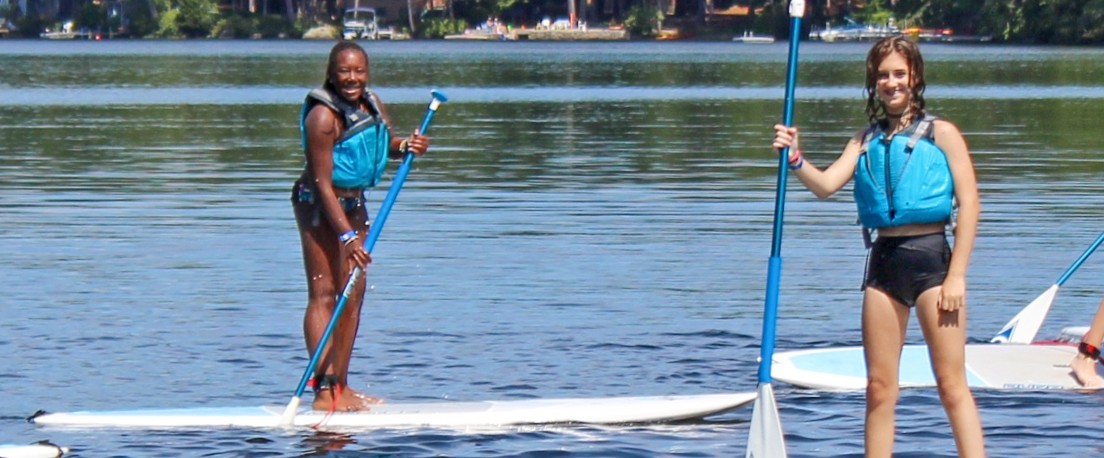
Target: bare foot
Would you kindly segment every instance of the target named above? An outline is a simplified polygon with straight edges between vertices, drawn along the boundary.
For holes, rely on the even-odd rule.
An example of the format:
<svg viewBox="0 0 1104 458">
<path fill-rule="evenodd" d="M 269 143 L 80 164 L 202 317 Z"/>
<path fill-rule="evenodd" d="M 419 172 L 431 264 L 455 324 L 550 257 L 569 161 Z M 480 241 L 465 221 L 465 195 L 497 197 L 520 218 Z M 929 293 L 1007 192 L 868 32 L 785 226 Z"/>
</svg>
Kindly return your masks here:
<svg viewBox="0 0 1104 458">
<path fill-rule="evenodd" d="M 348 387 L 346 387 L 342 390 L 341 397 L 348 400 L 350 402 L 359 402 L 368 405 L 375 405 L 384 403 L 383 399 L 367 395 Z"/>
<path fill-rule="evenodd" d="M 1096 371 L 1096 360 L 1088 357 L 1082 354 L 1078 354 L 1070 363 L 1070 367 L 1075 378 L 1084 386 L 1088 388 L 1100 388 L 1104 387 L 1104 378 L 1101 378 Z"/>
<path fill-rule="evenodd" d="M 325 389 L 315 393 L 315 398 L 312 405 L 313 410 L 326 411 L 365 411 L 370 410 L 373 405 L 382 404 L 382 399 L 364 395 L 347 387 L 343 389 Z"/>
</svg>

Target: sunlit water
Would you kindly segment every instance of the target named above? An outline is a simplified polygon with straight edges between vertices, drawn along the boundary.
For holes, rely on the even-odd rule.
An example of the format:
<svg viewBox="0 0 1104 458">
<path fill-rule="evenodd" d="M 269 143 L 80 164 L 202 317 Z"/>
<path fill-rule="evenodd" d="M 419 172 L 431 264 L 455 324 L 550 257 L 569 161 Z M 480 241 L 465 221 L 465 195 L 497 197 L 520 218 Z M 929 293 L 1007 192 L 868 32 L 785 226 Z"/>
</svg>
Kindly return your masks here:
<svg viewBox="0 0 1104 458">
<path fill-rule="evenodd" d="M 353 385 L 394 402 L 708 393 L 754 390 L 774 204 L 776 160 L 768 147 L 771 124 L 780 118 L 786 46 L 725 43 L 379 43 L 369 43 L 374 83 L 403 134 L 420 121 L 431 88 L 442 88 L 451 98 L 434 119 L 432 152 L 417 160 L 374 253 L 369 295 L 352 370 Z M 560 426 L 464 430 L 403 429 L 341 432 L 243 430 L 132 431 L 43 428 L 23 421 L 37 410 L 286 404 L 307 361 L 300 334 L 306 287 L 287 192 L 302 163 L 295 117 L 305 91 L 320 81 L 328 42 L 88 42 L 0 41 L 0 282 L 5 363 L 0 370 L 0 444 L 50 440 L 74 448 L 74 456 L 739 456 L 744 452 L 751 407 L 687 424 L 610 427 Z M 982 189 L 983 217 L 970 275 L 970 337 L 980 343 L 1055 281 L 1104 228 L 1104 161 L 1099 154 L 1099 99 L 1104 98 L 1104 52 L 1094 49 L 927 46 L 930 107 L 959 124 L 971 145 Z M 786 201 L 778 349 L 859 345 L 859 286 L 865 255 L 848 191 L 822 202 L 791 181 Z M 979 391 L 990 456 L 1100 456 L 1101 394 Z M 861 125 L 863 45 L 803 44 L 796 115 L 808 159 L 823 166 Z M 778 385 L 776 391 L 791 456 L 862 456 L 862 393 L 823 393 Z M 898 457 L 954 456 L 953 442 L 934 389 L 906 390 L 898 411 Z M 1064 286 L 1040 337 L 1087 323 L 1104 290 L 1104 262 L 1091 257 Z M 370 195 L 374 214 L 387 183 Z M 913 322 L 908 342 L 921 342 Z"/>
</svg>

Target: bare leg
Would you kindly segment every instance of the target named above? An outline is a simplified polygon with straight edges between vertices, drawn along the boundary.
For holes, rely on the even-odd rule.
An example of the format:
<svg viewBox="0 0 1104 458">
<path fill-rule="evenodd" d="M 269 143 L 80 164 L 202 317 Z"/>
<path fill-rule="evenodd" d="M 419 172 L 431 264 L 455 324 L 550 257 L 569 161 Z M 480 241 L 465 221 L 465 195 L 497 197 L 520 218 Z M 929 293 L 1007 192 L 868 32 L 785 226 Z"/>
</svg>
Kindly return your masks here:
<svg viewBox="0 0 1104 458">
<path fill-rule="evenodd" d="M 308 303 L 304 318 L 304 335 L 308 354 L 313 355 L 332 317 L 336 304 L 336 299 L 348 279 L 351 269 L 340 261 L 340 250 L 333 230 L 323 221 L 316 226 L 310 225 L 314 210 L 304 205 L 297 205 L 295 209 L 301 238 L 308 286 Z M 333 390 L 319 390 L 312 405 L 315 410 L 366 410 L 373 404 L 379 403 L 378 399 L 365 396 L 347 387 L 348 368 L 358 328 L 365 281 L 361 279 L 349 298 L 316 368 L 316 377 L 328 376 L 332 380 Z M 362 238 L 366 231 L 362 222 L 358 228 Z"/>
<path fill-rule="evenodd" d="M 356 338 L 358 332 L 366 280 L 361 278 L 348 299 L 341 317 L 337 323 L 332 338 L 333 342 L 331 353 L 333 359 L 332 374 L 335 384 L 334 394 L 336 397 L 335 410 L 368 410 L 371 405 L 382 403 L 381 399 L 365 395 L 353 389 L 348 386 L 348 377 L 349 367 Z M 348 273 L 343 272 L 342 286 L 348 279 Z"/>
<path fill-rule="evenodd" d="M 867 457 L 891 457 L 893 448 L 895 427 L 895 409 L 899 395 L 899 365 L 909 311 L 904 305 L 894 302 L 883 291 L 868 286 L 865 290 L 862 313 L 862 335 L 867 375 L 865 433 L 864 442 Z"/>
<path fill-rule="evenodd" d="M 1073 375 L 1082 385 L 1092 388 L 1097 388 L 1104 387 L 1104 378 L 1100 377 L 1096 370 L 1097 361 L 1085 355 L 1079 353 L 1071 362 L 1070 365 Z M 1098 347 L 1104 339 L 1104 300 L 1102 300 L 1093 319 L 1089 330 L 1082 338 L 1082 342 Z"/>
<path fill-rule="evenodd" d="M 941 289 L 935 286 L 921 294 L 917 301 L 917 317 L 929 349 L 929 354 L 941 401 L 948 417 L 957 448 L 958 456 L 964 458 L 985 457 L 984 439 L 978 410 L 967 382 L 965 371 L 966 315 L 966 307 L 954 312 L 939 311 L 937 304 Z"/>
</svg>

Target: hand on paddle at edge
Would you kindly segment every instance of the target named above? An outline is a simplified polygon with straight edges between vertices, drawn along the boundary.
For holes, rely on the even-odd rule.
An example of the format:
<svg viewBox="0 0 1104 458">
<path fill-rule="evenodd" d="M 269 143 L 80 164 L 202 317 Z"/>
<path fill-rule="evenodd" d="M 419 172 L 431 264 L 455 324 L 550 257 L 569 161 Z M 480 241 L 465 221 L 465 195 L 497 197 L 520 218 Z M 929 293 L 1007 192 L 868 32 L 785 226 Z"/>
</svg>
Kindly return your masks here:
<svg viewBox="0 0 1104 458">
<path fill-rule="evenodd" d="M 399 148 L 401 153 L 410 152 L 418 156 L 422 156 L 428 151 L 430 144 L 430 138 L 421 135 L 417 128 L 412 134 L 401 142 Z"/>
<path fill-rule="evenodd" d="M 341 248 L 341 258 L 348 260 L 350 269 L 355 265 L 363 270 L 366 269 L 367 265 L 372 263 L 371 255 L 365 249 L 359 233 L 358 236 L 343 244 Z"/>
<path fill-rule="evenodd" d="M 799 132 L 797 127 L 788 127 L 783 124 L 774 125 L 775 135 L 772 145 L 776 153 L 780 153 L 782 149 L 789 147 L 789 159 L 793 159 L 800 149 L 799 144 Z"/>
</svg>

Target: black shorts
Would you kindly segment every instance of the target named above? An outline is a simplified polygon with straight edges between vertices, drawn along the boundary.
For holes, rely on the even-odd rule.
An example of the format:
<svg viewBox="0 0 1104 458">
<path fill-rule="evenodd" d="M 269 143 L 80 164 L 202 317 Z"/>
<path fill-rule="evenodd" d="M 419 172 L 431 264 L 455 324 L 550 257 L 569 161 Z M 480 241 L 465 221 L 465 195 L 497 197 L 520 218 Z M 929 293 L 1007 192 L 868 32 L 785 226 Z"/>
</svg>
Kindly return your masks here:
<svg viewBox="0 0 1104 458">
<path fill-rule="evenodd" d="M 914 307 L 920 294 L 933 287 L 940 286 L 946 277 L 951 255 L 951 250 L 945 233 L 926 234 L 928 235 L 896 237 L 877 237 L 871 250 L 864 287 L 873 287 L 883 291 L 892 298 L 910 307 Z"/>
<path fill-rule="evenodd" d="M 309 217 L 310 227 L 317 227 L 321 221 L 322 210 L 315 198 L 317 194 L 316 188 L 306 182 L 304 178 L 300 178 L 293 185 L 290 196 L 293 206 L 297 208 L 303 206 L 312 213 Z M 369 220 L 366 212 L 364 190 L 359 188 L 355 196 L 347 197 L 338 197 L 339 203 L 347 216 L 358 218 L 364 221 L 367 226 Z"/>
</svg>

